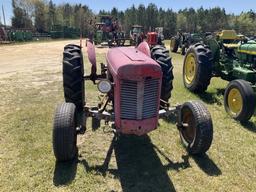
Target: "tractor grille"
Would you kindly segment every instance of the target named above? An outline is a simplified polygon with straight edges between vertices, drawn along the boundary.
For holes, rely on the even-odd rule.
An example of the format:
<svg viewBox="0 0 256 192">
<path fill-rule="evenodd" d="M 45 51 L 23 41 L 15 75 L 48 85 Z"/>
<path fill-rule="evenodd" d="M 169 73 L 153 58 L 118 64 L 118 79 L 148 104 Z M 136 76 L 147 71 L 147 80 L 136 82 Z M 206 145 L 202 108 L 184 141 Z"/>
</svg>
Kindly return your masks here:
<svg viewBox="0 0 256 192">
<path fill-rule="evenodd" d="M 159 99 L 158 101 L 159 85 L 159 79 L 146 79 L 145 81 L 139 82 L 135 81 L 123 80 L 121 83 L 121 119 L 127 119 L 134 120 L 145 119 L 149 118 L 156 117 L 158 112 L 158 108 L 157 110 Z"/>
<path fill-rule="evenodd" d="M 122 81 L 121 88 L 121 119 L 136 119 L 137 113 L 136 107 L 137 105 L 137 83 L 136 81 L 132 81 L 124 80 L 126 81 Z"/>
<path fill-rule="evenodd" d="M 159 79 L 150 79 L 145 81 L 144 93 L 143 108 L 143 119 L 154 117 L 157 115 L 158 111 L 157 106 L 158 108 L 158 99 Z"/>
</svg>

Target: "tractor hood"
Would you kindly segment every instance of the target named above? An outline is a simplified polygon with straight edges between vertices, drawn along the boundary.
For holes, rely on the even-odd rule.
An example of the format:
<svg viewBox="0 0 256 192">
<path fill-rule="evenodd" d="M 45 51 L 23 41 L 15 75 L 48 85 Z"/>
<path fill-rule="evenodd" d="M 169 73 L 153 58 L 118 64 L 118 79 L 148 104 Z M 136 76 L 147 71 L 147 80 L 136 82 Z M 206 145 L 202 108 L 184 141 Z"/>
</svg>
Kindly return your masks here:
<svg viewBox="0 0 256 192">
<path fill-rule="evenodd" d="M 123 47 L 121 48 L 114 48 L 109 50 L 107 54 L 107 63 L 111 73 L 114 76 L 118 76 L 118 78 L 123 79 L 141 80 L 141 78 L 145 77 L 145 74 L 153 78 L 161 78 L 162 74 L 161 67 L 152 59 L 146 55 L 142 52 L 135 48 L 127 48 Z"/>
<path fill-rule="evenodd" d="M 248 42 L 248 43 L 240 45 L 238 48 L 238 52 L 241 53 L 252 55 L 256 55 L 256 42 Z"/>
</svg>

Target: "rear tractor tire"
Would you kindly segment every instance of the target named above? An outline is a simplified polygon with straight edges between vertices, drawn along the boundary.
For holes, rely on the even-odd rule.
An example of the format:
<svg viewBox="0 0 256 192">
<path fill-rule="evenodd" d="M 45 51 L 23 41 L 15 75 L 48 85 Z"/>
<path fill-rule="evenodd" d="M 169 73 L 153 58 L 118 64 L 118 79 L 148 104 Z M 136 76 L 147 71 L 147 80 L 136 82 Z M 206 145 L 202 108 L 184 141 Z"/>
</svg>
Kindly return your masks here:
<svg viewBox="0 0 256 192">
<path fill-rule="evenodd" d="M 224 98 L 224 104 L 226 112 L 233 118 L 238 121 L 243 122 L 245 122 L 249 120 L 254 113 L 256 103 L 255 98 L 256 100 L 255 94 L 252 87 L 251 87 L 250 83 L 244 80 L 232 80 L 228 85 L 225 91 Z"/>
<path fill-rule="evenodd" d="M 190 46 L 185 56 L 183 67 L 183 78 L 184 86 L 191 91 L 195 93 L 201 93 L 207 90 L 207 88 L 210 83 L 210 82 L 212 75 L 212 63 L 213 59 L 212 57 L 212 53 L 208 46 L 205 45 L 200 43 L 197 43 L 197 44 Z"/>
<path fill-rule="evenodd" d="M 171 39 L 170 46 L 170 50 L 175 53 L 178 51 L 180 40 L 176 37 L 172 37 Z"/>
<path fill-rule="evenodd" d="M 161 95 L 161 99 L 165 101 L 167 103 L 171 96 L 171 92 L 173 88 L 173 78 L 174 80 L 173 71 L 173 66 L 171 60 L 171 56 L 170 58 L 169 51 L 164 47 L 159 45 L 154 47 L 151 50 L 151 56 L 161 67 L 163 74 L 162 80 Z"/>
<path fill-rule="evenodd" d="M 68 161 L 74 159 L 77 155 L 78 150 L 76 144 L 77 140 L 76 123 L 76 108 L 74 104 L 72 103 L 64 103 L 60 105 L 59 105 L 56 110 L 54 119 L 53 132 L 53 149 L 56 160 L 60 162 L 63 161 Z"/>
<path fill-rule="evenodd" d="M 186 53 L 186 47 L 183 45 L 181 49 L 181 55 L 185 55 Z"/>
<path fill-rule="evenodd" d="M 75 104 L 78 111 L 82 110 L 85 104 L 85 100 L 84 79 L 83 80 L 84 73 L 83 56 L 82 54 L 81 47 L 76 45 L 70 44 L 66 46 L 65 46 L 63 54 L 63 81 L 64 93 L 65 101 L 68 102 L 73 103 Z"/>
<path fill-rule="evenodd" d="M 213 136 L 213 126 L 211 117 L 209 112 L 202 102 L 194 101 L 192 102 L 187 102 L 182 105 L 180 113 L 181 126 L 179 127 L 180 137 L 182 142 L 186 148 L 190 155 L 200 155 L 205 153 L 210 147 L 212 142 Z"/>
</svg>

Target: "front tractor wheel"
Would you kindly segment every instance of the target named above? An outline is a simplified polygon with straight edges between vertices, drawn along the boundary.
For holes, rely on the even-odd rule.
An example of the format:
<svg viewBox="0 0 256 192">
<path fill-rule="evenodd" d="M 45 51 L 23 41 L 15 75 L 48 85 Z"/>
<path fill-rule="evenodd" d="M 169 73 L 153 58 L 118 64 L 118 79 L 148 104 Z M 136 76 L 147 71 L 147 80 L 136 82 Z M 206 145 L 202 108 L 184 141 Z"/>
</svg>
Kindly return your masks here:
<svg viewBox="0 0 256 192">
<path fill-rule="evenodd" d="M 212 54 L 209 48 L 205 45 L 198 43 L 189 48 L 185 56 L 183 67 L 183 78 L 184 86 L 191 91 L 196 93 L 200 93 L 205 91 L 210 83 L 211 78 L 212 74 Z"/>
<path fill-rule="evenodd" d="M 255 94 L 251 86 L 247 81 L 241 80 L 234 80 L 229 83 L 225 91 L 224 98 L 224 104 L 226 112 L 233 118 L 238 121 L 242 122 L 246 122 L 250 119 L 254 112 L 256 102 L 255 99 Z"/>
<path fill-rule="evenodd" d="M 64 104 L 59 105 L 56 110 L 54 119 L 53 132 L 53 150 L 57 161 L 67 161 L 71 160 L 75 158 L 78 152 L 76 144 L 77 140 L 76 123 L 76 108 L 74 104 L 72 103 L 62 103 Z"/>
<path fill-rule="evenodd" d="M 70 44 L 70 45 L 65 46 L 63 54 L 63 81 L 64 93 L 65 101 L 67 102 L 74 103 L 76 106 L 77 110 L 81 111 L 83 108 L 85 104 L 85 100 L 84 79 L 83 80 L 84 73 L 83 57 L 82 53 L 81 48 L 80 46 Z"/>
<path fill-rule="evenodd" d="M 195 101 L 197 102 L 187 102 L 182 105 L 180 113 L 180 118 L 181 124 L 179 127 L 180 137 L 184 145 L 189 153 L 193 155 L 202 154 L 204 154 L 210 147 L 212 142 L 213 136 L 213 126 L 210 114 L 206 107 L 200 102 Z"/>
</svg>

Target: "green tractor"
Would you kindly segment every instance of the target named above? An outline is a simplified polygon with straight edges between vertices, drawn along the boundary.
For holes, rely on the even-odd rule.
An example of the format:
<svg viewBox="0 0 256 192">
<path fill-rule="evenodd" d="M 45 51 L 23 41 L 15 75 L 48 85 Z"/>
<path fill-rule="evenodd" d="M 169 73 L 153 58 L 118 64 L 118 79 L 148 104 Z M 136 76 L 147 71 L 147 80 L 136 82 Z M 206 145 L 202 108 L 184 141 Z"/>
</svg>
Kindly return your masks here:
<svg viewBox="0 0 256 192">
<path fill-rule="evenodd" d="M 104 44 L 104 43 L 108 44 L 109 47 L 114 46 L 123 46 L 125 43 L 125 33 L 121 31 L 120 32 L 120 27 L 117 20 L 114 20 L 112 16 L 107 15 L 103 15 L 101 16 L 100 17 L 100 22 L 95 23 L 94 26 L 95 30 L 93 39 L 95 44 Z"/>
<path fill-rule="evenodd" d="M 180 31 L 179 31 L 176 36 L 172 37 L 171 40 L 170 46 L 170 50 L 175 53 L 177 52 L 180 47 L 181 51 L 181 54 L 184 56 L 188 48 L 192 45 L 196 43 L 204 41 L 203 40 L 202 35 L 198 33 L 183 33 Z"/>
<path fill-rule="evenodd" d="M 255 92 L 256 90 L 256 41 L 249 41 L 242 35 L 237 35 L 234 30 L 224 30 L 215 36 L 208 36 L 204 42 L 193 45 L 189 48 L 185 56 L 183 67 L 183 81 L 186 88 L 195 93 L 201 93 L 206 91 L 212 77 L 219 77 L 230 82 L 225 90 L 224 97 L 224 104 L 226 112 L 237 121 L 244 122 L 248 121 L 254 113 L 256 102 Z"/>
</svg>

